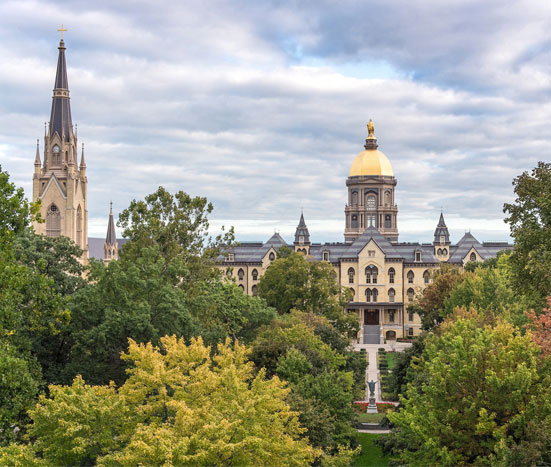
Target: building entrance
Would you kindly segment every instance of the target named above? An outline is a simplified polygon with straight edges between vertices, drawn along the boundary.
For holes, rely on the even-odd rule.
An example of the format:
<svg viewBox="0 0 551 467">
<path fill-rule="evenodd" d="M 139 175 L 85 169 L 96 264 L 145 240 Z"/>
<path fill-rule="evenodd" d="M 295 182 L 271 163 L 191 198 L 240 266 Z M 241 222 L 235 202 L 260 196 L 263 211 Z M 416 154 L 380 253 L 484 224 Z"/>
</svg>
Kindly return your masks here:
<svg viewBox="0 0 551 467">
<path fill-rule="evenodd" d="M 379 311 L 377 310 L 364 310 L 364 325 L 379 325 Z"/>
</svg>

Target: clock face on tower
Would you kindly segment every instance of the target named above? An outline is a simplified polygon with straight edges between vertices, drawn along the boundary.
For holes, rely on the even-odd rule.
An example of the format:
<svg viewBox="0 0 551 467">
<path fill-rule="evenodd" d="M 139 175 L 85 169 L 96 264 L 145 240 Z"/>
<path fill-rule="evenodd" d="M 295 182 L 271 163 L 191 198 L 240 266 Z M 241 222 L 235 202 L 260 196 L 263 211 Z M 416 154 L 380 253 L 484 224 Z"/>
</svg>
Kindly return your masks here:
<svg viewBox="0 0 551 467">
<path fill-rule="evenodd" d="M 60 147 L 58 145 L 54 145 L 53 150 L 54 153 L 59 153 L 60 151 Z"/>
</svg>

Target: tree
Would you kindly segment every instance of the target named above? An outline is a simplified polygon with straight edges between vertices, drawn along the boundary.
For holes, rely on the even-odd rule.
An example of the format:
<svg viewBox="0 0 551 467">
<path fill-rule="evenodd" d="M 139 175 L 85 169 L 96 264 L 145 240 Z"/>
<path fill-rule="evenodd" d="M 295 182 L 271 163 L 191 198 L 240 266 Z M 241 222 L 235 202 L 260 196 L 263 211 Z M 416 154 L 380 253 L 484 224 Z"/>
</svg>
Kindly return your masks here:
<svg viewBox="0 0 551 467">
<path fill-rule="evenodd" d="M 33 421 L 30 430 L 34 444 L 25 451 L 11 447 L 0 451 L 0 459 L 30 458 L 29 451 L 56 465 L 264 465 L 301 466 L 310 463 L 318 453 L 300 436 L 304 430 L 298 423 L 298 414 L 291 410 L 285 399 L 290 390 L 277 377 L 266 379 L 264 370 L 253 375 L 253 365 L 247 361 L 248 350 L 238 342 L 231 348 L 229 341 L 219 345 L 215 354 L 198 339 L 192 339 L 189 345 L 173 336 L 161 338 L 161 348 L 148 344 L 140 345 L 130 340 L 128 353 L 122 357 L 130 362 L 129 378 L 118 391 L 115 386 L 87 386 L 81 378 L 76 378 L 71 386 L 51 386 L 49 398 L 42 396 L 38 405 L 30 414 Z"/>
<path fill-rule="evenodd" d="M 551 356 L 551 297 L 549 297 L 547 301 L 548 307 L 543 309 L 541 313 L 537 314 L 532 310 L 526 313 L 529 322 L 524 326 L 532 332 L 531 336 L 534 343 L 541 347 L 544 356 Z"/>
<path fill-rule="evenodd" d="M 232 227 L 228 232 L 222 233 L 213 239 L 207 235 L 209 226 L 207 215 L 212 212 L 213 207 L 205 198 L 197 197 L 193 198 L 181 190 L 173 195 L 160 186 L 156 192 L 146 196 L 145 201 L 133 200 L 128 208 L 119 214 L 118 226 L 123 228 L 123 237 L 128 239 L 121 252 L 121 258 L 132 261 L 139 257 L 143 247 L 157 247 L 159 252 L 169 264 L 174 258 L 181 258 L 185 267 L 179 272 L 183 274 L 180 285 L 191 293 L 197 283 L 216 277 L 220 273 L 214 266 L 222 245 L 231 246 L 234 239 Z"/>
<path fill-rule="evenodd" d="M 538 307 L 544 304 L 546 297 L 551 295 L 551 163 L 539 162 L 537 167 L 533 169 L 531 174 L 526 172 L 514 179 L 513 183 L 515 192 L 517 196 L 514 203 L 506 203 L 503 211 L 509 215 L 504 221 L 510 224 L 511 235 L 515 241 L 515 247 L 511 259 L 514 284 L 519 293 L 529 294 L 533 301 L 533 305 Z"/>
<path fill-rule="evenodd" d="M 441 336 L 429 335 L 426 340 L 425 350 L 419 362 L 413 364 L 416 379 L 408 384 L 406 394 L 402 396 L 403 409 L 389 415 L 390 421 L 396 425 L 395 435 L 405 448 L 398 453 L 401 461 L 415 465 L 476 465 L 497 463 L 528 438 L 528 422 L 538 420 L 544 424 L 551 416 L 551 374 L 538 363 L 539 348 L 531 342 L 529 335 L 521 336 L 516 327 L 499 318 L 496 325 L 483 325 L 483 320 L 475 311 L 467 312 L 463 310 L 441 325 Z M 539 459 L 543 459 L 545 452 L 540 452 Z"/>
<path fill-rule="evenodd" d="M 268 305 L 274 307 L 281 314 L 287 313 L 294 309 L 308 313 L 318 314 L 324 316 L 341 331 L 345 332 L 350 336 L 356 335 L 358 329 L 357 316 L 343 311 L 350 300 L 350 291 L 341 287 L 337 282 L 331 265 L 326 262 L 315 262 L 307 261 L 301 253 L 292 253 L 284 258 L 279 258 L 272 264 L 261 278 L 258 285 L 258 295 L 265 299 Z"/>
<path fill-rule="evenodd" d="M 439 270 L 435 272 L 432 282 L 427 285 L 420 296 L 416 300 L 413 304 L 408 307 L 408 311 L 412 311 L 418 314 L 421 318 L 423 329 L 428 330 L 440 324 L 444 319 L 444 303 L 452 291 L 464 278 L 464 274 L 459 268 L 452 266 L 443 264 Z"/>
</svg>

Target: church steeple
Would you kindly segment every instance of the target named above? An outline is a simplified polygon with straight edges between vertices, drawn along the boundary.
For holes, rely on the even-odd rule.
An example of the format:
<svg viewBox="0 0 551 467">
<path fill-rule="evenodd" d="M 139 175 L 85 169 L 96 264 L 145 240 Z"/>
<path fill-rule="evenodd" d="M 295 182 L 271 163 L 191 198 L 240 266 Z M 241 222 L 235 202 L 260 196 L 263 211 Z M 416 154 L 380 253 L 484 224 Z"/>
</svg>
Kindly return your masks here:
<svg viewBox="0 0 551 467">
<path fill-rule="evenodd" d="M 450 251 L 450 241 L 449 232 L 444 219 L 443 213 L 441 212 L 439 221 L 435 230 L 434 235 L 434 253 L 438 260 L 442 261 L 446 261 L 449 259 Z"/>
<path fill-rule="evenodd" d="M 118 242 L 116 236 L 115 226 L 113 213 L 112 206 L 112 201 L 110 204 L 110 210 L 106 240 L 104 246 L 104 263 L 106 264 L 113 259 L 118 259 Z"/>
<path fill-rule="evenodd" d="M 310 237 L 308 229 L 304 219 L 303 213 L 301 213 L 300 219 L 296 229 L 295 236 L 294 247 L 296 252 L 300 252 L 305 254 L 309 254 L 310 241 Z"/>
<path fill-rule="evenodd" d="M 61 38 L 58 49 L 59 50 L 56 75 L 53 93 L 49 131 L 50 139 L 57 132 L 60 138 L 63 138 L 63 142 L 68 142 L 73 135 L 73 131 L 71 113 L 69 92 L 65 52 L 66 48 L 63 40 Z"/>
</svg>

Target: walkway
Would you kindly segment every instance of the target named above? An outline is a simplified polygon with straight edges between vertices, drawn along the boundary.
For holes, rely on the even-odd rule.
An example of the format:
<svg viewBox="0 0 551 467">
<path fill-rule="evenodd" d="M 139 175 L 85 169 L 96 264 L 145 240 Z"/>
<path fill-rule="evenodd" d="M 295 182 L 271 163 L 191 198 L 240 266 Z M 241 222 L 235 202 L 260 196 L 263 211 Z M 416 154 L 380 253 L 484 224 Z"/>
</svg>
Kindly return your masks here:
<svg viewBox="0 0 551 467">
<path fill-rule="evenodd" d="M 397 343 L 383 344 L 354 344 L 354 348 L 357 352 L 364 348 L 367 353 L 368 363 L 369 363 L 366 371 L 366 390 L 365 401 L 369 401 L 369 387 L 367 386 L 367 382 L 372 381 L 377 381 L 375 389 L 375 396 L 376 402 L 382 402 L 380 387 L 380 377 L 377 362 L 377 354 L 379 348 L 384 348 L 387 352 L 392 351 L 402 351 L 407 348 L 411 347 L 412 343 L 395 342 Z"/>
</svg>

